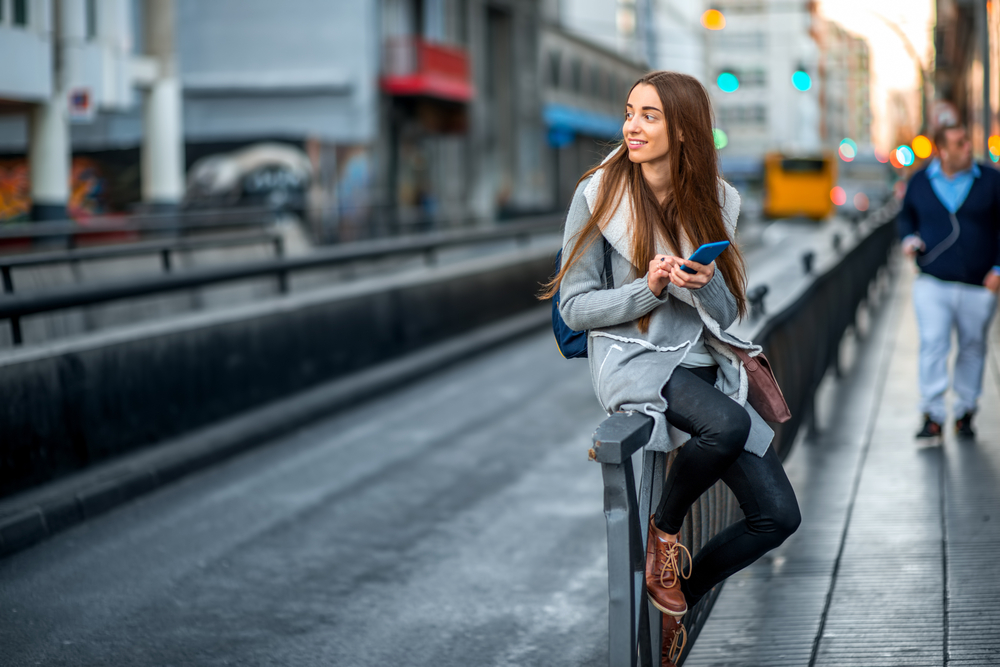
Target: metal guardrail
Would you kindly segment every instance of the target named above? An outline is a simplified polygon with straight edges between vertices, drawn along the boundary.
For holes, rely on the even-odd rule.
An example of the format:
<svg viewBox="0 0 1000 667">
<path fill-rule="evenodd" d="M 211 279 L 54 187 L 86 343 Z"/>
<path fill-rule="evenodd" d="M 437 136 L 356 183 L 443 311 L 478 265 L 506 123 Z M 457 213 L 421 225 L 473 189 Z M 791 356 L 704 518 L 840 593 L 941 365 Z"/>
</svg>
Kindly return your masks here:
<svg viewBox="0 0 1000 667">
<path fill-rule="evenodd" d="M 236 235 L 128 243 L 120 245 L 37 253 L 0 259 L 0 276 L 2 276 L 3 292 L 7 294 L 14 294 L 12 269 L 55 264 L 69 264 L 77 266 L 82 262 L 146 255 L 159 255 L 164 274 L 173 271 L 173 255 L 177 252 L 198 250 L 217 247 L 229 247 L 247 245 L 266 244 L 274 246 L 275 257 L 282 257 L 284 253 L 283 237 L 276 233 L 253 233 Z"/>
<path fill-rule="evenodd" d="M 596 430 L 590 458 L 602 464 L 608 548 L 610 666 L 659 665 L 662 617 L 647 599 L 644 578 L 646 534 L 651 508 L 657 506 L 668 468 L 676 454 L 645 451 L 638 485 L 630 457 L 647 442 L 653 424 L 650 417 L 636 413 L 617 413 L 607 418 Z M 875 213 L 861 230 L 866 235 L 845 253 L 834 265 L 815 277 L 794 301 L 766 319 L 761 318 L 751 338 L 764 348 L 794 417 L 785 424 L 776 425 L 773 446 L 782 459 L 787 456 L 800 426 L 812 415 L 813 397 L 828 368 L 837 363 L 840 339 L 854 320 L 859 305 L 867 298 L 870 285 L 886 262 L 894 240 L 893 209 L 888 216 Z M 720 481 L 697 500 L 683 524 L 681 540 L 694 553 L 742 514 L 734 497 Z M 687 656 L 723 585 L 719 585 L 688 612 L 685 621 L 689 641 L 679 662 Z"/>
<path fill-rule="evenodd" d="M 276 278 L 279 294 L 288 293 L 288 277 L 292 272 L 402 255 L 423 254 L 428 264 L 436 263 L 436 253 L 443 248 L 511 239 L 524 243 L 534 234 L 560 231 L 564 219 L 561 215 L 537 218 L 530 221 L 481 229 L 450 231 L 355 243 L 321 249 L 307 256 L 267 260 L 231 266 L 201 268 L 167 275 L 87 285 L 71 288 L 0 298 L 0 320 L 10 319 L 14 345 L 22 345 L 20 317 L 70 308 L 89 306 L 127 298 L 141 297 L 184 289 L 195 288 L 246 279 L 272 276 Z"/>
<path fill-rule="evenodd" d="M 150 214 L 122 217 L 93 218 L 84 223 L 72 221 L 58 221 L 37 223 L 7 223 L 0 226 L 0 242 L 33 241 L 65 241 L 67 248 L 74 248 L 78 239 L 92 238 L 118 232 L 157 233 L 183 233 L 213 229 L 228 229 L 261 226 L 272 224 L 275 218 L 275 212 L 266 208 L 248 208 L 218 209 L 202 211 L 182 211 L 174 213 Z"/>
</svg>

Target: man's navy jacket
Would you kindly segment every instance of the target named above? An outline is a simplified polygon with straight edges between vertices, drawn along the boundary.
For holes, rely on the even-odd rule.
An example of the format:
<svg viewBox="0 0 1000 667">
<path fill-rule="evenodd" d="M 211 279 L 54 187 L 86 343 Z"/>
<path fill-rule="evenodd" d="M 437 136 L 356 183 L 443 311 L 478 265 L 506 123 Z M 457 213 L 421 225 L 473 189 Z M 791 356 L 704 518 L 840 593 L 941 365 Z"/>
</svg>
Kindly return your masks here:
<svg viewBox="0 0 1000 667">
<path fill-rule="evenodd" d="M 956 212 L 957 230 L 948 210 L 937 197 L 926 174 L 926 168 L 918 171 L 911 176 L 897 221 L 900 237 L 918 234 L 926 248 L 916 259 L 921 271 L 942 280 L 982 286 L 987 273 L 995 266 L 1000 266 L 1000 172 L 988 166 L 980 165 L 981 176 L 975 179 L 965 200 Z"/>
</svg>

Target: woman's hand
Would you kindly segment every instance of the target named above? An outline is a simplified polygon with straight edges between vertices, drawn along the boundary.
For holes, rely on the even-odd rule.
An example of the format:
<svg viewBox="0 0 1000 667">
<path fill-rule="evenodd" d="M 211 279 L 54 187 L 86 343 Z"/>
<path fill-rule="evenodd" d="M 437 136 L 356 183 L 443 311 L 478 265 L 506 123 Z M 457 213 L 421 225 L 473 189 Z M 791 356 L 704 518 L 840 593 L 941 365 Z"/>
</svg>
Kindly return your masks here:
<svg viewBox="0 0 1000 667">
<path fill-rule="evenodd" d="M 650 290 L 655 296 L 660 297 L 662 292 L 671 281 L 671 275 L 672 271 L 678 264 L 682 260 L 677 257 L 665 255 L 657 255 L 650 261 L 647 277 L 647 283 Z"/>
<path fill-rule="evenodd" d="M 708 283 L 714 275 L 715 267 L 715 263 L 713 262 L 707 265 L 700 264 L 687 259 L 674 258 L 676 261 L 669 273 L 669 280 L 678 287 L 690 289 L 699 289 Z M 686 266 L 696 271 L 694 274 L 686 272 L 681 267 Z"/>
</svg>

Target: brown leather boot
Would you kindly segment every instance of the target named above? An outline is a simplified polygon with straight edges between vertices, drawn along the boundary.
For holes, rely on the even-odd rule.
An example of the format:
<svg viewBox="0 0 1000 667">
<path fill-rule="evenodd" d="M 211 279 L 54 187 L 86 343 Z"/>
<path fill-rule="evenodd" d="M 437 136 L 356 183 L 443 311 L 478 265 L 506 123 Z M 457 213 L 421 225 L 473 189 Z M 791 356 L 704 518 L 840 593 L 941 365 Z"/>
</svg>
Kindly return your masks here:
<svg viewBox="0 0 1000 667">
<path fill-rule="evenodd" d="M 687 610 L 687 605 L 681 589 L 680 580 L 690 578 L 691 558 L 689 550 L 677 541 L 678 535 L 670 535 L 657 529 L 651 515 L 649 525 L 645 574 L 647 592 L 651 601 L 655 607 L 665 614 L 677 617 L 683 616 Z M 686 554 L 688 564 L 687 573 L 683 571 L 682 562 Z"/>
<path fill-rule="evenodd" d="M 676 667 L 676 663 L 680 656 L 686 644 L 686 630 L 681 622 L 681 618 L 664 614 L 662 621 L 661 667 Z"/>
</svg>

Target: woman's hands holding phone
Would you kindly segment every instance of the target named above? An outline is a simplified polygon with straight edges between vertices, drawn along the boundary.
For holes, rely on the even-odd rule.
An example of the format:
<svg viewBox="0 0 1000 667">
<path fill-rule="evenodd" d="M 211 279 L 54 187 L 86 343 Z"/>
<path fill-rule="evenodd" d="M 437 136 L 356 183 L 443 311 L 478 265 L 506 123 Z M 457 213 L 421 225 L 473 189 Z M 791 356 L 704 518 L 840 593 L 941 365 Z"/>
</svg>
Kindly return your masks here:
<svg viewBox="0 0 1000 667">
<path fill-rule="evenodd" d="M 648 287 L 658 298 L 669 282 L 679 287 L 690 289 L 697 289 L 702 287 L 710 281 L 714 275 L 714 262 L 704 265 L 677 257 L 666 255 L 656 255 L 650 263 L 647 278 Z M 697 272 L 689 273 L 680 268 L 685 265 Z"/>
</svg>

